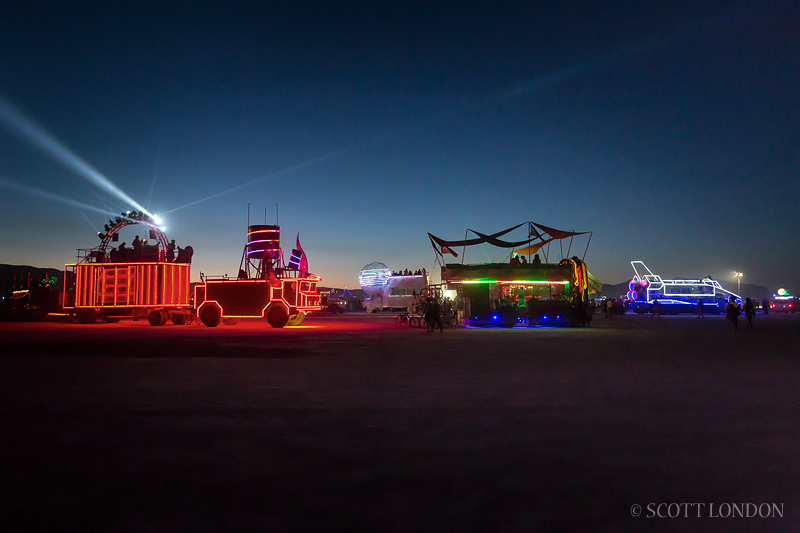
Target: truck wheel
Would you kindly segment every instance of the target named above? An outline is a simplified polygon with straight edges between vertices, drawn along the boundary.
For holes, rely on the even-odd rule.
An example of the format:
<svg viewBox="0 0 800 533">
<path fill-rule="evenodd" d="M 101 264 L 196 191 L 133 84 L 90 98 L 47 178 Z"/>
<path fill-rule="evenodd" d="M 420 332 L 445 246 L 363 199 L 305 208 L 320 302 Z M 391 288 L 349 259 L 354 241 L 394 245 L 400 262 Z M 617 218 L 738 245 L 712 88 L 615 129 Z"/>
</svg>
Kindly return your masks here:
<svg viewBox="0 0 800 533">
<path fill-rule="evenodd" d="M 287 312 L 283 307 L 279 306 L 273 306 L 267 313 L 267 320 L 270 326 L 274 328 L 283 328 L 287 324 L 289 320 L 289 316 Z"/>
<path fill-rule="evenodd" d="M 166 323 L 167 319 L 167 313 L 162 310 L 152 310 L 148 315 L 148 320 L 151 326 L 162 326 Z"/>
<path fill-rule="evenodd" d="M 298 326 L 302 324 L 306 316 L 306 312 L 300 311 L 296 314 L 290 315 L 286 326 Z"/>
<path fill-rule="evenodd" d="M 222 319 L 222 322 L 226 325 L 236 325 L 240 320 L 240 318 L 236 317 L 238 318 L 226 318 Z"/>
<path fill-rule="evenodd" d="M 77 315 L 77 319 L 79 323 L 84 324 L 91 324 L 95 323 L 97 316 L 96 311 L 92 308 L 78 310 Z"/>
<path fill-rule="evenodd" d="M 221 315 L 220 311 L 218 307 L 214 305 L 208 305 L 201 310 L 200 317 L 202 323 L 208 327 L 215 327 L 219 325 L 221 321 Z"/>
<path fill-rule="evenodd" d="M 173 324 L 178 325 L 183 325 L 187 323 L 187 315 L 178 313 L 180 314 L 173 314 L 171 318 Z"/>
</svg>

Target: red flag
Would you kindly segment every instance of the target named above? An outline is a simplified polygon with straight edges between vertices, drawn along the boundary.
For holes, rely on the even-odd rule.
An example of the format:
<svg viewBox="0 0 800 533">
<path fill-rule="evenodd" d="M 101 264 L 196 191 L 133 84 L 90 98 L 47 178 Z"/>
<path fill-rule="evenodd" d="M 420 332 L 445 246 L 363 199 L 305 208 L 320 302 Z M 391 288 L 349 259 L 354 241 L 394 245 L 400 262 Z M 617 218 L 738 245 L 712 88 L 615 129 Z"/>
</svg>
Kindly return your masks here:
<svg viewBox="0 0 800 533">
<path fill-rule="evenodd" d="M 308 273 L 308 264 L 306 255 L 303 250 L 300 244 L 299 237 L 299 233 L 298 231 L 296 242 L 296 249 L 300 251 L 301 255 L 300 263 L 298 268 L 300 272 Z"/>
<path fill-rule="evenodd" d="M 452 254 L 454 257 L 458 257 L 458 254 L 450 248 L 446 246 L 442 246 L 441 249 L 442 254 Z"/>
</svg>

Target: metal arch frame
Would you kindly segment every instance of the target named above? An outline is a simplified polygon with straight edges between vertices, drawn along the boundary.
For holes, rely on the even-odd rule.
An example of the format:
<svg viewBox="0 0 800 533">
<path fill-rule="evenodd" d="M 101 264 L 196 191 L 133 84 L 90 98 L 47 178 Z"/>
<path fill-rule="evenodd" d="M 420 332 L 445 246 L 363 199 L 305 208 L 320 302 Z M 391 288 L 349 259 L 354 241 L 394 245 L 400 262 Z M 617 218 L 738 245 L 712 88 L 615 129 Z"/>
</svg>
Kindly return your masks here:
<svg viewBox="0 0 800 533">
<path fill-rule="evenodd" d="M 117 217 L 115 221 L 115 225 L 107 231 L 98 249 L 102 254 L 106 253 L 113 236 L 115 234 L 124 227 L 136 224 L 145 224 L 152 230 L 156 232 L 157 238 L 160 245 L 160 255 L 165 253 L 168 247 L 169 242 L 166 234 L 150 220 L 146 218 L 128 218 Z"/>
</svg>

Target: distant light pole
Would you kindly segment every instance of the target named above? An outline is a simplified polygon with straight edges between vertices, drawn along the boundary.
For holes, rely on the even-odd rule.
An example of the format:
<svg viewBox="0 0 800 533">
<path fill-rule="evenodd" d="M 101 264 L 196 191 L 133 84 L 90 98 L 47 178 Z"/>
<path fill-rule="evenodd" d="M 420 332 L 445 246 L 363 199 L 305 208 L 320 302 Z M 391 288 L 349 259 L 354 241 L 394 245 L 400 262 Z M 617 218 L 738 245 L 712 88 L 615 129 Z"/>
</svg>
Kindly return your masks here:
<svg viewBox="0 0 800 533">
<path fill-rule="evenodd" d="M 741 295 L 740 294 L 740 288 L 741 278 L 743 277 L 743 273 L 736 270 L 735 275 L 737 279 L 737 294 Z"/>
</svg>

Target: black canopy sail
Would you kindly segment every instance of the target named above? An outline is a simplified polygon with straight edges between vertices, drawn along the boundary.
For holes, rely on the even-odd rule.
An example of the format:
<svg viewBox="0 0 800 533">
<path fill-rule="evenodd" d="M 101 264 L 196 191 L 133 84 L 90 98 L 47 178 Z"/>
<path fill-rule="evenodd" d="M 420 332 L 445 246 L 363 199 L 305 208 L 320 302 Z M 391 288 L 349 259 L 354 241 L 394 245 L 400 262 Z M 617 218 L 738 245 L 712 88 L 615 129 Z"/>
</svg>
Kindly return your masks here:
<svg viewBox="0 0 800 533">
<path fill-rule="evenodd" d="M 441 248 L 447 248 L 451 250 L 450 252 L 445 251 L 444 253 L 452 253 L 452 247 L 459 247 L 470 246 L 489 242 L 488 239 L 495 239 L 512 231 L 524 225 L 526 223 L 522 223 L 512 227 L 488 236 L 473 232 L 480 236 L 477 238 L 454 241 L 445 240 L 428 233 L 429 238 L 435 251 L 440 255 L 443 253 L 436 246 L 437 243 Z"/>
<path fill-rule="evenodd" d="M 469 230 L 478 235 L 485 240 L 483 241 L 495 246 L 503 248 L 513 248 L 519 246 L 530 244 L 533 239 L 529 237 L 529 238 L 524 240 L 513 242 L 505 241 L 495 238 L 490 235 L 485 235 L 474 230 Z"/>
<path fill-rule="evenodd" d="M 529 221 L 514 226 L 493 234 L 488 235 L 474 230 L 467 230 L 478 236 L 477 238 L 458 240 L 446 240 L 428 233 L 431 244 L 437 256 L 437 260 L 442 259 L 445 254 L 450 254 L 459 257 L 454 248 L 485 244 L 489 244 L 501 248 L 516 248 L 522 246 L 528 246 L 521 250 L 515 250 L 516 253 L 523 253 L 535 251 L 554 240 L 570 238 L 570 249 L 573 236 L 588 234 L 590 242 L 592 232 L 580 232 L 560 230 Z M 509 242 L 498 238 L 527 224 L 528 228 L 528 239 Z M 586 247 L 588 251 L 588 241 Z"/>
</svg>

